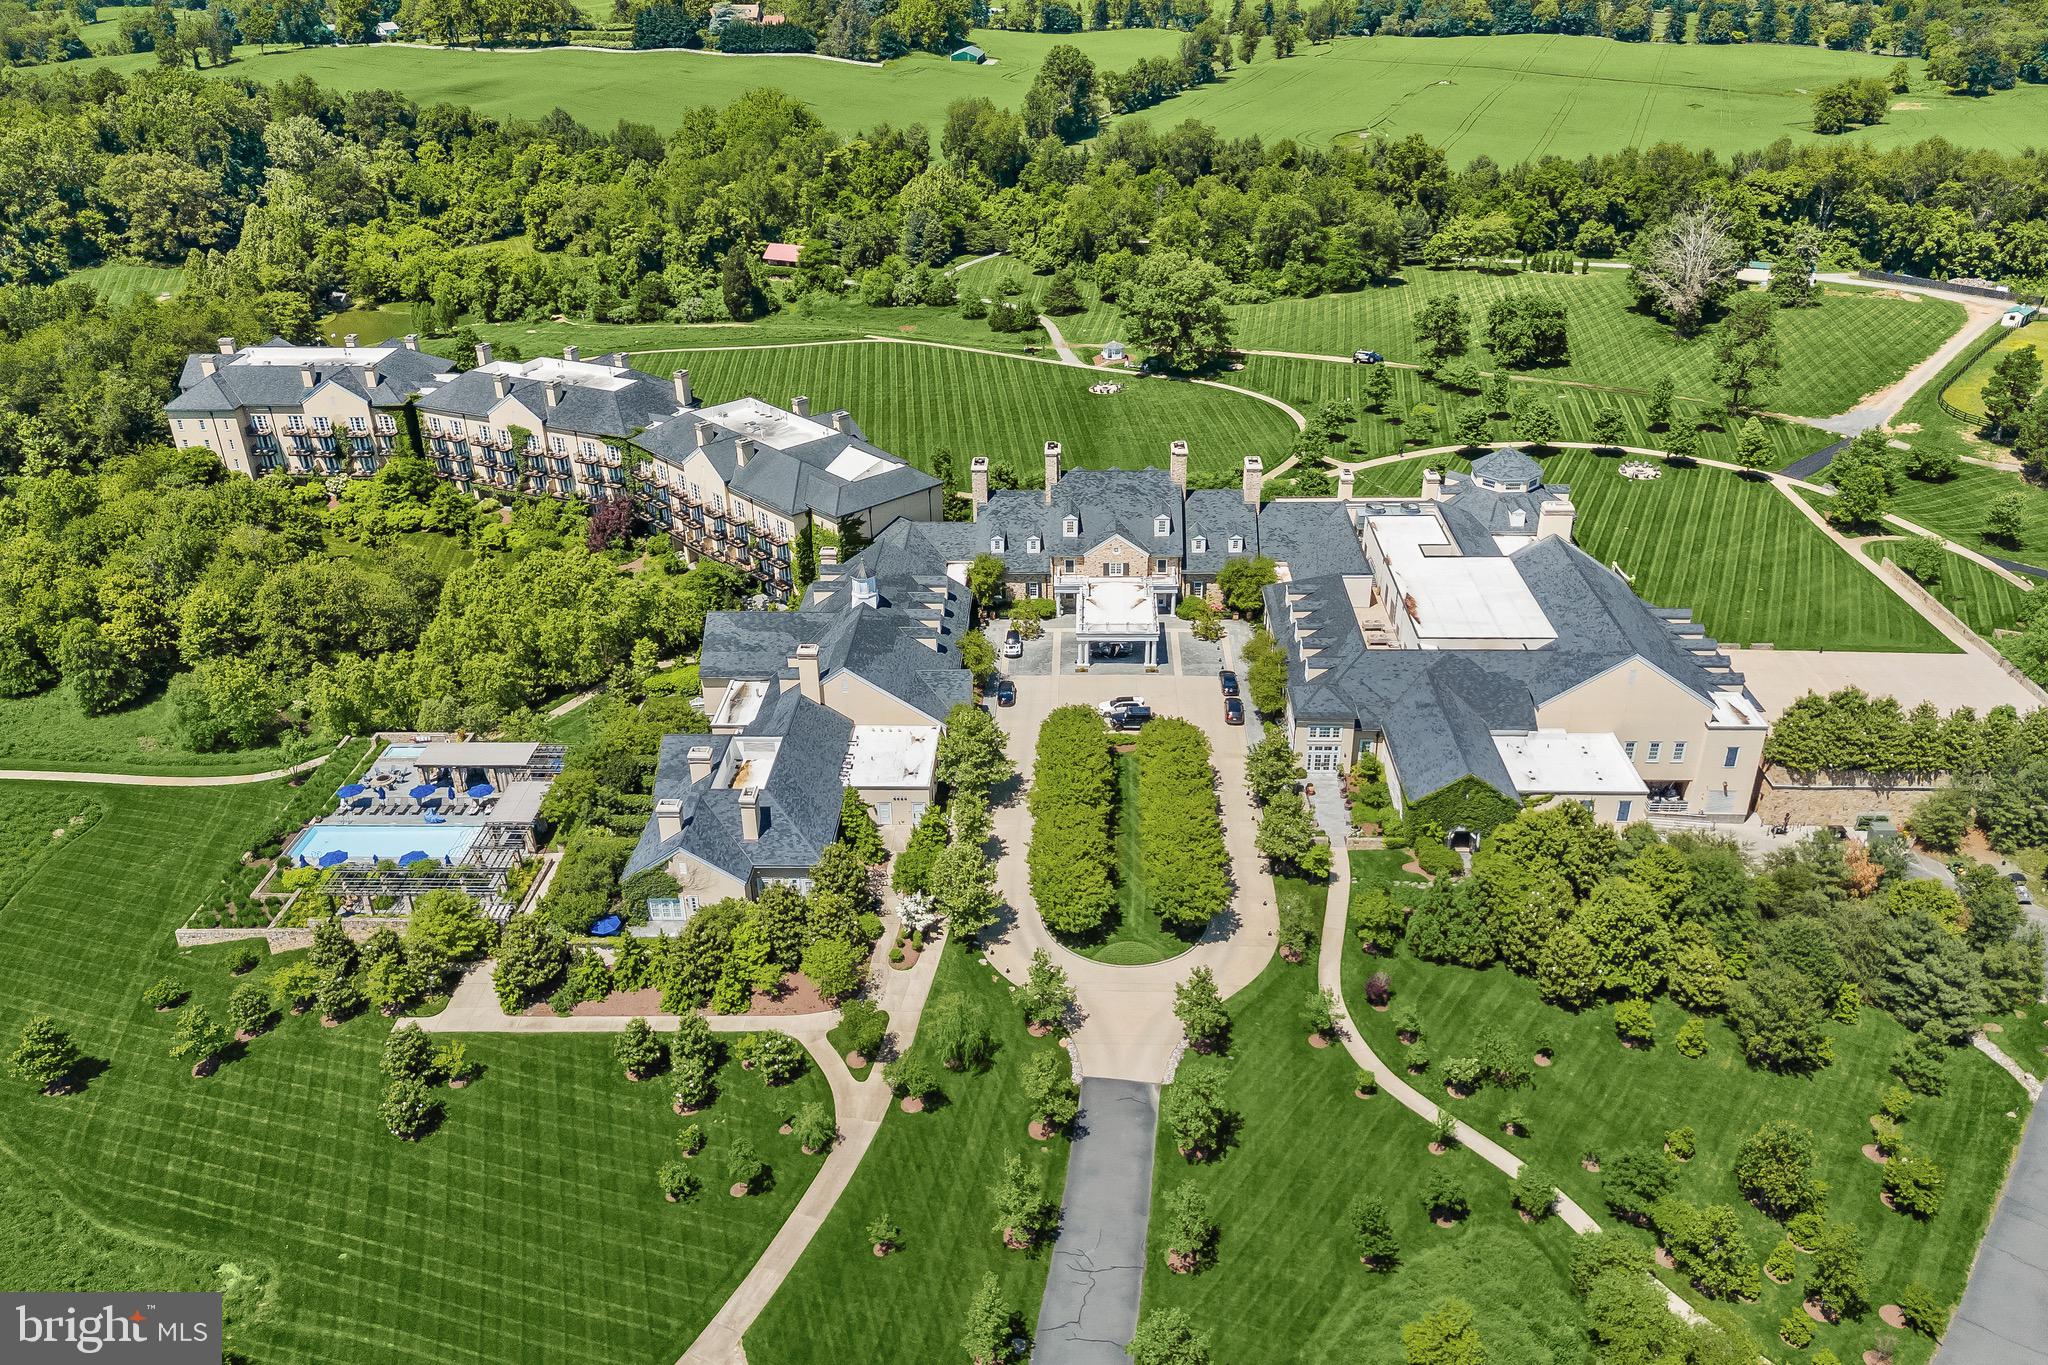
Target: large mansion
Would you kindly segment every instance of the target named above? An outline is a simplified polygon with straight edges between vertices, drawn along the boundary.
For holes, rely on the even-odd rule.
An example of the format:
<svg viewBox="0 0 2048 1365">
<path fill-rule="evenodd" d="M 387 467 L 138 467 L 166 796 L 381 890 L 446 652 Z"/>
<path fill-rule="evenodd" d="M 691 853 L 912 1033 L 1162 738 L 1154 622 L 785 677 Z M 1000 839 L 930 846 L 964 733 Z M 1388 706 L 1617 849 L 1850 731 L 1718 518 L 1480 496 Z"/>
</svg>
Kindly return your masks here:
<svg viewBox="0 0 2048 1365">
<path fill-rule="evenodd" d="M 814 416 L 803 397 L 784 410 L 750 397 L 708 407 L 696 400 L 686 369 L 664 380 L 630 368 L 623 353 L 585 361 L 573 346 L 560 358 L 498 361 L 484 344 L 467 372 L 423 350 L 410 335 L 397 344 L 306 348 L 277 342 L 242 348 L 223 337 L 215 354 L 190 356 L 167 414 L 175 443 L 211 449 L 230 469 L 254 477 L 275 471 L 309 477 L 369 475 L 382 466 L 403 430 L 443 476 L 468 491 L 502 490 L 598 502 L 629 498 L 645 521 L 668 533 L 690 562 L 711 558 L 745 570 L 777 597 L 793 588 L 795 545 L 807 532 L 829 544 L 847 530 L 869 533 L 899 518 L 935 519 L 943 513 L 938 481 L 871 444 L 843 409 Z"/>
</svg>

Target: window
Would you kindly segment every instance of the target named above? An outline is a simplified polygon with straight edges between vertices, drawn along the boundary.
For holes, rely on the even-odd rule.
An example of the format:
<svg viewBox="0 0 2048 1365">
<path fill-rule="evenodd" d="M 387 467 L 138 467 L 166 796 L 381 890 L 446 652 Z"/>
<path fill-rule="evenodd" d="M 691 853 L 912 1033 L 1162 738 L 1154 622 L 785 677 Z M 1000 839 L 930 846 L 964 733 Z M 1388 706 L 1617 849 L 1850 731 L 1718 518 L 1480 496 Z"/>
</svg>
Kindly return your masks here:
<svg viewBox="0 0 2048 1365">
<path fill-rule="evenodd" d="M 267 415 L 257 414 L 252 417 L 252 430 L 259 434 L 267 434 L 271 431 L 270 419 Z"/>
<path fill-rule="evenodd" d="M 598 454 L 596 443 L 588 440 L 583 440 L 580 444 L 581 453 L 589 457 L 594 457 Z"/>
<path fill-rule="evenodd" d="M 566 440 L 562 437 L 558 435 L 548 437 L 548 446 L 551 452 L 557 455 L 562 455 L 566 453 Z"/>
<path fill-rule="evenodd" d="M 290 434 L 302 434 L 305 430 L 305 419 L 298 414 L 287 415 L 287 429 Z"/>
<path fill-rule="evenodd" d="M 1162 575 L 1168 572 L 1168 559 L 1163 557 L 1155 558 L 1155 573 Z"/>
<path fill-rule="evenodd" d="M 1579 803 L 1588 813 L 1592 813 L 1595 808 L 1595 802 L 1591 799 L 1581 799 Z"/>
<path fill-rule="evenodd" d="M 1618 802 L 1616 818 L 1617 822 L 1625 824 L 1630 820 L 1632 811 L 1632 801 L 1628 799 L 1623 799 Z"/>
<path fill-rule="evenodd" d="M 997 534 L 990 539 L 990 553 L 1001 554 L 1006 551 L 1006 537 Z"/>
<path fill-rule="evenodd" d="M 330 418 L 323 416 L 316 416 L 313 420 L 313 428 L 316 434 L 322 436 L 331 435 L 332 425 Z"/>
<path fill-rule="evenodd" d="M 1207 538 L 1203 536 L 1194 536 L 1191 541 L 1191 550 L 1195 553 L 1205 553 L 1208 548 Z"/>
<path fill-rule="evenodd" d="M 1027 598 L 1036 599 L 1041 597 L 1042 584 L 1038 581 L 1034 579 L 1027 583 Z"/>
<path fill-rule="evenodd" d="M 1628 740 L 1623 745 L 1625 756 L 1632 761 L 1635 759 L 1636 754 L 1637 742 L 1633 740 Z"/>
<path fill-rule="evenodd" d="M 692 482 L 688 486 L 688 494 L 691 500 L 696 501 L 702 500 L 698 483 Z"/>
<path fill-rule="evenodd" d="M 1324 740 L 1337 739 L 1342 737 L 1343 727 L 1339 725 L 1329 725 L 1313 724 L 1307 727 L 1307 731 L 1309 739 Z"/>
<path fill-rule="evenodd" d="M 1229 552 L 1234 553 L 1239 553 L 1243 551 L 1245 546 L 1244 536 L 1234 535 L 1229 538 Z"/>
<path fill-rule="evenodd" d="M 1034 554 L 1038 553 L 1042 551 L 1042 540 L 1040 536 L 1032 535 L 1027 540 L 1027 551 Z"/>
<path fill-rule="evenodd" d="M 1661 741 L 1649 741 L 1646 762 L 1652 764 L 1659 763 L 1662 746 Z"/>
<path fill-rule="evenodd" d="M 1725 749 L 1723 768 L 1735 768 L 1738 764 L 1741 751 L 1740 746 L 1730 746 Z"/>
<path fill-rule="evenodd" d="M 1671 763 L 1682 763 L 1685 758 L 1687 747 L 1687 741 L 1674 741 L 1670 758 Z"/>
<path fill-rule="evenodd" d="M 1062 535 L 1069 537 L 1077 536 L 1079 532 L 1078 518 L 1070 515 L 1063 519 L 1062 528 Z"/>
<path fill-rule="evenodd" d="M 387 414 L 379 414 L 376 418 L 376 429 L 382 434 L 392 434 L 396 432 L 396 420 Z"/>
<path fill-rule="evenodd" d="M 1169 534 L 1171 529 L 1171 522 L 1169 517 L 1163 515 L 1155 518 L 1154 527 L 1154 536 L 1164 536 Z"/>
<path fill-rule="evenodd" d="M 353 416 L 348 419 L 349 430 L 353 433 L 362 434 L 368 431 L 368 421 L 366 417 L 360 416 Z"/>
<path fill-rule="evenodd" d="M 1110 577 L 1127 577 L 1128 567 L 1126 563 L 1119 561 L 1105 564 L 1106 575 Z"/>
</svg>

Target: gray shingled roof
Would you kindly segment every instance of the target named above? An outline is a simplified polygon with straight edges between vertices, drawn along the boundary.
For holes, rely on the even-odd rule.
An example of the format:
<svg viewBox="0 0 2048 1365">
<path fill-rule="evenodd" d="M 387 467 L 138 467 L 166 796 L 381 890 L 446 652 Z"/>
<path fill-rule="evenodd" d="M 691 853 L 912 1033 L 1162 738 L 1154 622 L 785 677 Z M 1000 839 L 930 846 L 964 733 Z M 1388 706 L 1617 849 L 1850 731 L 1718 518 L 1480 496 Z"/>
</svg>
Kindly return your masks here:
<svg viewBox="0 0 2048 1365">
<path fill-rule="evenodd" d="M 837 413 L 847 430 L 779 449 L 756 440 L 744 467 L 740 462 L 739 445 L 745 433 L 687 412 L 652 425 L 635 443 L 663 462 L 679 467 L 698 451 L 698 428 L 709 428 L 704 453 L 729 488 L 751 500 L 792 516 L 809 509 L 836 522 L 846 516 L 936 487 L 938 480 L 867 441 L 851 419 Z M 850 450 L 888 461 L 895 467 L 850 480 L 829 472 L 829 465 Z"/>
<path fill-rule="evenodd" d="M 1367 561 L 1356 530 L 1344 506 L 1333 501 L 1282 501 L 1266 503 L 1259 516 L 1259 554 L 1289 566 L 1294 579 L 1367 572 Z"/>
<path fill-rule="evenodd" d="M 1214 576 L 1230 558 L 1252 556 L 1259 554 L 1259 520 L 1257 511 L 1244 501 L 1240 491 L 1224 489 L 1197 489 L 1189 492 L 1186 501 L 1187 539 L 1188 547 L 1185 557 L 1185 573 L 1206 577 Z M 1234 554 L 1228 548 L 1232 535 L 1243 537 L 1243 548 Z M 1197 536 L 1206 539 L 1206 548 L 1198 552 L 1193 545 Z"/>
<path fill-rule="evenodd" d="M 1472 462 L 1470 468 L 1473 476 L 1511 487 L 1519 485 L 1534 487 L 1542 482 L 1542 468 L 1536 461 L 1518 449 L 1508 447 L 1495 450 Z"/>
<path fill-rule="evenodd" d="M 501 402 L 496 385 L 503 380 L 508 396 L 519 399 L 555 429 L 623 440 L 631 437 L 655 421 L 678 411 L 672 384 L 637 371 L 628 371 L 628 383 L 616 389 L 580 384 L 562 383 L 558 404 L 548 408 L 545 381 L 479 368 L 463 373 L 435 389 L 421 405 L 422 410 L 474 419 L 486 417 Z"/>
<path fill-rule="evenodd" d="M 1182 493 L 1164 469 L 1149 467 L 1138 469 L 1075 469 L 1063 473 L 1048 500 L 1043 490 L 997 490 L 977 513 L 975 525 L 984 532 L 978 552 L 989 552 L 989 541 L 1000 533 L 1007 542 L 1002 557 L 1014 573 L 1044 573 L 1056 559 L 1081 558 L 1113 536 L 1122 536 L 1145 555 L 1179 557 L 1184 553 L 1185 511 Z M 1040 536 L 1044 549 L 1035 555 L 1026 548 L 1031 535 Z M 1156 518 L 1168 517 L 1168 534 L 1155 534 Z M 1070 516 L 1078 523 L 1076 535 L 1065 535 L 1065 520 Z"/>
<path fill-rule="evenodd" d="M 170 414 L 210 414 L 230 412 L 245 407 L 295 407 L 319 389 L 335 386 L 366 399 L 375 407 L 397 408 L 455 368 L 443 357 L 395 346 L 391 347 L 323 348 L 332 358 L 314 362 L 315 385 L 305 385 L 300 366 L 237 363 L 245 352 L 230 357 L 207 352 L 188 355 L 179 380 L 180 393 L 165 406 Z M 373 356 L 378 382 L 373 388 L 368 382 L 363 367 Z M 203 366 L 210 360 L 216 364 L 215 374 L 208 376 Z"/>
</svg>

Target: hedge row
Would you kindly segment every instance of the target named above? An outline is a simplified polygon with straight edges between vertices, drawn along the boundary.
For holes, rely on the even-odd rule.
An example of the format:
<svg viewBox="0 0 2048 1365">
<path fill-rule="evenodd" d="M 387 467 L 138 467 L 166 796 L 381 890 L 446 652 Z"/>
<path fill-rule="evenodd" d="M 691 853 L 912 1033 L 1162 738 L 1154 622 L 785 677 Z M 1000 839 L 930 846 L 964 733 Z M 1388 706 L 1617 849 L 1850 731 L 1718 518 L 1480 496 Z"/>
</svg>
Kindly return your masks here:
<svg viewBox="0 0 2048 1365">
<path fill-rule="evenodd" d="M 1804 778 L 1821 772 L 1932 775 L 1946 772 L 1963 778 L 2016 769 L 2027 762 L 2048 757 L 2048 709 L 2037 709 L 2022 719 L 2011 705 L 1996 706 L 1980 719 L 1972 708 L 1962 707 L 1944 716 L 1929 702 L 1906 712 L 1892 696 L 1873 698 L 1853 686 L 1824 696 L 1810 693 L 1793 703 L 1770 729 L 1762 757 Z"/>
<path fill-rule="evenodd" d="M 1136 748 L 1140 818 L 1138 845 L 1140 864 L 1151 905 L 1170 927 L 1198 931 L 1226 907 L 1229 895 L 1228 860 L 1223 841 L 1208 740 L 1196 726 L 1182 719 L 1161 718 L 1142 728 Z"/>
<path fill-rule="evenodd" d="M 1052 710 L 1041 728 L 1036 749 L 1034 782 L 1028 799 L 1033 822 L 1028 861 L 1032 894 L 1045 923 L 1058 934 L 1088 934 L 1099 929 L 1118 904 L 1114 880 L 1115 852 L 1112 825 L 1117 789 L 1109 732 L 1103 719 L 1089 707 L 1077 705 Z"/>
</svg>

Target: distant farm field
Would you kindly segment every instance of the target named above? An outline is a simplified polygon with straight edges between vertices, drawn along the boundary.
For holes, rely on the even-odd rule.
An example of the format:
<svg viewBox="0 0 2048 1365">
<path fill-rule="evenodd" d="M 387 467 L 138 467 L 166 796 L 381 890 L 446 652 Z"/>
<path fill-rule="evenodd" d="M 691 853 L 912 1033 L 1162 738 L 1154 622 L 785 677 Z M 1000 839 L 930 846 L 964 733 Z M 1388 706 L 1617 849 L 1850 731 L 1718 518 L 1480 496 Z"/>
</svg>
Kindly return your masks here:
<svg viewBox="0 0 2048 1365">
<path fill-rule="evenodd" d="M 1296 427 L 1282 411 L 1255 397 L 1178 381 L 1111 376 L 1124 383 L 1122 392 L 1101 396 L 1088 391 L 1103 376 L 1070 366 L 914 344 L 859 342 L 853 343 L 666 352 L 635 357 L 638 367 L 658 375 L 689 367 L 697 392 L 709 403 L 751 394 L 778 404 L 806 394 L 817 412 L 845 406 L 874 443 L 927 469 L 940 448 L 953 453 L 957 472 L 971 456 L 982 455 L 1025 476 L 1038 474 L 1044 441 L 1060 440 L 1069 467 L 1165 466 L 1171 440 L 1190 439 L 1196 469 L 1236 469 L 1246 454 L 1262 454 L 1271 466 L 1295 439 Z"/>
</svg>

